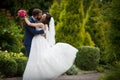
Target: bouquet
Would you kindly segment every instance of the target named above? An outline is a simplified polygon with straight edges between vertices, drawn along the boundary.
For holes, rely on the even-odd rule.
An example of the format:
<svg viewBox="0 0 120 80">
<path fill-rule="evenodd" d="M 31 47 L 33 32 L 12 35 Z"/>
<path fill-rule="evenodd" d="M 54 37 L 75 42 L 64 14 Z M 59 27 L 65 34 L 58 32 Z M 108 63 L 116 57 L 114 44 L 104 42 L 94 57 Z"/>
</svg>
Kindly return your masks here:
<svg viewBox="0 0 120 80">
<path fill-rule="evenodd" d="M 18 13 L 18 17 L 24 18 L 27 14 L 28 13 L 24 10 L 19 10 Z"/>
</svg>

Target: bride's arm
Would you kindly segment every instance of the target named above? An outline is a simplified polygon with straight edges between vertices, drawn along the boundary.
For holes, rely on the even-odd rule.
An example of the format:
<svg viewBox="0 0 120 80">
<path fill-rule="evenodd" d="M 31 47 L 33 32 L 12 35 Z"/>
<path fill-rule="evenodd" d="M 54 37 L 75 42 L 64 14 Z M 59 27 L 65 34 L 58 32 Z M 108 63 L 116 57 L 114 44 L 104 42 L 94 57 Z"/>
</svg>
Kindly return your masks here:
<svg viewBox="0 0 120 80">
<path fill-rule="evenodd" d="M 29 21 L 27 17 L 24 18 L 26 23 L 27 23 L 27 25 L 34 27 L 39 27 L 44 29 L 45 27 L 43 23 L 32 23 Z"/>
</svg>

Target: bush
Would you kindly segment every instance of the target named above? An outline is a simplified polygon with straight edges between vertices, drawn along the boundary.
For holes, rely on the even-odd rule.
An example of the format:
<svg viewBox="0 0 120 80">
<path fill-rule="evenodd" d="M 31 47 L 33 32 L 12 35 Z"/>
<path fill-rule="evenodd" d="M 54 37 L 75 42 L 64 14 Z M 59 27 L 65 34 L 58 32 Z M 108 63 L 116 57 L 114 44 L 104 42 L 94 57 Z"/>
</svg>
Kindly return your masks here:
<svg viewBox="0 0 120 80">
<path fill-rule="evenodd" d="M 6 13 L 7 14 L 6 10 L 3 15 L 3 13 L 0 13 L 0 23 L 2 23 L 0 26 L 0 49 L 2 50 L 6 50 L 14 52 L 20 52 L 20 51 L 23 46 L 22 42 L 23 36 L 23 30 L 19 27 L 21 26 L 17 24 L 14 19 L 9 19 L 11 18 L 7 17 Z"/>
<path fill-rule="evenodd" d="M 68 75 L 75 75 L 79 73 L 79 69 L 74 65 L 65 73 Z"/>
<path fill-rule="evenodd" d="M 27 61 L 27 58 L 25 57 L 21 57 L 19 58 L 14 58 L 18 65 L 17 67 L 17 71 L 16 75 L 19 76 L 21 76 L 23 73 L 24 72 Z"/>
<path fill-rule="evenodd" d="M 105 72 L 105 70 L 103 66 L 99 65 L 98 67 L 97 65 L 96 71 L 99 72 Z"/>
<path fill-rule="evenodd" d="M 13 59 L 7 58 L 3 58 L 1 59 L 0 57 L 0 72 L 7 77 L 14 76 L 16 74 L 17 70 L 17 64 L 15 60 Z"/>
<path fill-rule="evenodd" d="M 23 73 L 26 65 L 27 59 L 28 58 L 23 55 L 25 54 L 20 53 L 16 53 L 4 51 L 0 51 L 0 74 L 1 72 L 0 76 L 4 76 L 6 77 L 10 76 L 8 77 L 17 76 L 22 76 Z"/>
<path fill-rule="evenodd" d="M 90 46 L 83 46 L 79 48 L 78 47 L 79 51 L 76 58 L 75 63 L 78 68 L 85 70 L 95 70 L 99 63 L 100 56 L 100 52 L 99 48 Z"/>
<path fill-rule="evenodd" d="M 100 80 L 120 80 L 120 62 L 118 63 L 113 67 L 115 68 L 113 68 L 109 71 L 103 76 L 101 76 Z"/>
</svg>

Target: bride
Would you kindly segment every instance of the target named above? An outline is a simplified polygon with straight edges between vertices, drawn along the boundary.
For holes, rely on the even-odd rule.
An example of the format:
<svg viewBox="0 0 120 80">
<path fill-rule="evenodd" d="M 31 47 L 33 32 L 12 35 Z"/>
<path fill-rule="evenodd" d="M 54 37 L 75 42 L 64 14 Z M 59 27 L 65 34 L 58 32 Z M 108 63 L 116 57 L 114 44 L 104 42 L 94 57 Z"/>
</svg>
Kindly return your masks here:
<svg viewBox="0 0 120 80">
<path fill-rule="evenodd" d="M 36 27 L 37 30 L 44 29 L 46 34 L 44 35 L 46 36 L 42 35 L 35 35 L 33 39 L 32 40 L 30 55 L 27 63 L 26 68 L 23 75 L 23 80 L 52 80 L 56 78 L 65 72 L 72 66 L 76 56 L 76 54 L 78 51 L 76 48 L 66 43 L 56 43 L 55 45 L 55 34 L 54 25 L 54 21 L 53 17 L 50 16 L 50 14 L 46 14 L 44 15 L 45 19 L 44 24 L 40 23 L 30 23 L 28 19 L 26 17 L 24 18 L 26 23 L 31 26 Z"/>
</svg>

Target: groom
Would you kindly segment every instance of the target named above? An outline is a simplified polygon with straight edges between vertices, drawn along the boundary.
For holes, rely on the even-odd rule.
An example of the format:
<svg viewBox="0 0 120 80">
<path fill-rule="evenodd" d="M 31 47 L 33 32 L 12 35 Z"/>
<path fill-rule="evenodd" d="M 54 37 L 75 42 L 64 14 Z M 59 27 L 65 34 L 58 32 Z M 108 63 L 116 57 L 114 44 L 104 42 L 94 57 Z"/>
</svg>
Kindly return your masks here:
<svg viewBox="0 0 120 80">
<path fill-rule="evenodd" d="M 34 36 L 35 35 L 40 34 L 44 34 L 44 30 L 39 30 L 39 31 L 34 28 L 36 27 L 28 26 L 26 23 L 25 25 L 24 28 L 25 26 L 25 31 L 24 44 L 25 47 L 27 52 L 27 56 L 29 57 L 31 46 L 32 39 Z M 39 20 L 42 16 L 42 11 L 39 9 L 33 9 L 32 14 L 32 15 L 29 19 L 30 22 L 33 23 L 38 23 L 38 18 Z"/>
</svg>

